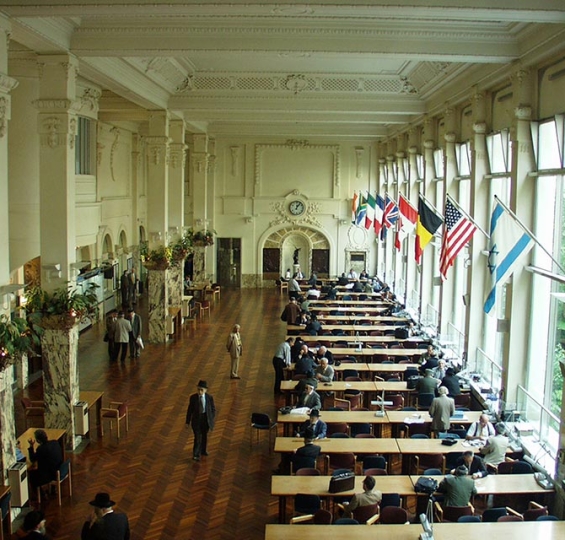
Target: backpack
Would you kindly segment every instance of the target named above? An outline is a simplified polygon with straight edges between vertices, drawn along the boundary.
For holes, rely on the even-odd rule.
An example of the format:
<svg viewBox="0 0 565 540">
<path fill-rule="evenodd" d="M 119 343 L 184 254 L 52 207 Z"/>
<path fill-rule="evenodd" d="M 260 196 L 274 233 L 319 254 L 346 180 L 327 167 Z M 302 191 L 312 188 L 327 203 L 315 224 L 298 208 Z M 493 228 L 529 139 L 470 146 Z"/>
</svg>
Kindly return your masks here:
<svg viewBox="0 0 565 540">
<path fill-rule="evenodd" d="M 437 490 L 438 484 L 437 480 L 431 477 L 427 477 L 421 476 L 417 481 L 414 487 L 415 492 L 419 493 L 423 493 L 431 495 Z"/>
</svg>

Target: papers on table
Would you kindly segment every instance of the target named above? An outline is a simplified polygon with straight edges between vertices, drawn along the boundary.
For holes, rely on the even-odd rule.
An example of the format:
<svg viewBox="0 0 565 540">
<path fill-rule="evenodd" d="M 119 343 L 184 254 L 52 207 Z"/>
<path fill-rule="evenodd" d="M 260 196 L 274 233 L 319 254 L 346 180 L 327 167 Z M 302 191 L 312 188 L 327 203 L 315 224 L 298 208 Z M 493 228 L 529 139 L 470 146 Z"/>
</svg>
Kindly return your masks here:
<svg viewBox="0 0 565 540">
<path fill-rule="evenodd" d="M 291 409 L 290 413 L 293 414 L 300 414 L 305 415 L 303 414 L 308 414 L 310 410 L 308 407 L 301 407 L 297 408 Z"/>
</svg>

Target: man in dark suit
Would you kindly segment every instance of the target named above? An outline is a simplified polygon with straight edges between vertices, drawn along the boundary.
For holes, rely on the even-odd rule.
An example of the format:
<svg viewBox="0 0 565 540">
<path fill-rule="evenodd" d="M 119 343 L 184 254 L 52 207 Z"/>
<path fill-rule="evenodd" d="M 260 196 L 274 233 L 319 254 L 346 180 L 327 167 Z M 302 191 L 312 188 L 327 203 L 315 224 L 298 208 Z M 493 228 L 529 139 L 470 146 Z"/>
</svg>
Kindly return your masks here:
<svg viewBox="0 0 565 540">
<path fill-rule="evenodd" d="M 213 397 L 207 394 L 208 385 L 206 381 L 200 380 L 197 386 L 198 392 L 190 396 L 186 417 L 186 424 L 191 426 L 194 433 L 193 460 L 199 461 L 201 455 L 208 456 L 207 447 L 207 437 L 208 431 L 213 429 L 215 420 L 216 410 Z"/>
<path fill-rule="evenodd" d="M 36 489 L 37 487 L 42 486 L 56 479 L 57 473 L 63 461 L 63 456 L 62 449 L 59 443 L 55 440 L 49 441 L 46 432 L 41 429 L 37 429 L 34 434 L 35 440 L 29 438 L 29 455 L 31 463 L 37 463 L 37 469 L 29 469 L 29 478 L 32 488 Z M 35 441 L 39 446 L 35 449 Z"/>
<path fill-rule="evenodd" d="M 26 514 L 21 529 L 16 534 L 17 537 L 26 540 L 46 540 L 46 520 L 43 512 L 41 511 L 32 510 Z M 24 537 L 21 533 L 27 533 Z"/>
<path fill-rule="evenodd" d="M 465 451 L 460 458 L 456 461 L 455 468 L 464 465 L 468 468 L 469 473 L 473 479 L 481 478 L 488 475 L 487 469 L 483 460 L 480 456 L 476 455 L 471 451 Z M 451 474 L 455 474 L 455 469 L 451 470 Z"/>
<path fill-rule="evenodd" d="M 130 358 L 135 358 L 140 357 L 141 347 L 137 340 L 141 336 L 142 326 L 142 322 L 140 316 L 136 313 L 134 309 L 129 309 L 129 318 L 132 329 L 132 331 L 130 334 L 130 340 L 129 344 L 130 348 Z"/>
<path fill-rule="evenodd" d="M 95 499 L 89 503 L 94 508 L 89 520 L 84 523 L 81 535 L 81 540 L 130 540 L 130 531 L 128 519 L 125 514 L 114 512 L 113 507 L 116 503 L 110 499 L 109 493 L 96 493 Z"/>
</svg>

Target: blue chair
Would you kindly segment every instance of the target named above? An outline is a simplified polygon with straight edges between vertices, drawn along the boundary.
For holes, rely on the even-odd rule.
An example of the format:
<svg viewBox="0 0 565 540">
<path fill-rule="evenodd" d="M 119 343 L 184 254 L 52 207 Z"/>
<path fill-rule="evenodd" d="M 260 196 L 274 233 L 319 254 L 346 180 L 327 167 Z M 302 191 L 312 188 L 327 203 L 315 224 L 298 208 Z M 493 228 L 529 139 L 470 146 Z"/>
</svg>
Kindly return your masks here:
<svg viewBox="0 0 565 540">
<path fill-rule="evenodd" d="M 364 434 L 371 434 L 371 424 L 367 423 L 352 423 L 350 426 L 350 432 L 352 437 L 356 437 L 357 435 Z"/>
<path fill-rule="evenodd" d="M 423 475 L 426 476 L 442 475 L 443 474 L 441 470 L 437 468 L 428 468 L 430 469 L 426 469 L 423 471 Z"/>
<path fill-rule="evenodd" d="M 43 486 L 37 486 L 37 495 L 38 503 L 41 503 L 41 487 L 55 485 L 57 490 L 58 502 L 59 506 L 63 505 L 62 504 L 61 494 L 62 488 L 62 483 L 66 480 L 68 480 L 69 488 L 69 496 L 73 497 L 72 496 L 72 489 L 71 466 L 70 459 L 66 459 L 60 466 L 56 476 L 55 480 L 48 483 Z"/>
<path fill-rule="evenodd" d="M 514 474 L 529 474 L 533 473 L 533 470 L 530 464 L 524 461 L 516 461 L 518 462 L 514 462 L 511 473 Z"/>
<path fill-rule="evenodd" d="M 363 470 L 374 468 L 387 469 L 387 464 L 386 460 L 383 456 L 377 455 L 370 455 L 364 457 L 362 462 L 363 464 Z"/>
<path fill-rule="evenodd" d="M 458 518 L 457 523 L 480 523 L 482 519 L 478 516 L 470 515 L 472 516 L 462 516 Z"/>
<path fill-rule="evenodd" d="M 412 439 L 427 439 L 431 438 L 427 435 L 422 433 L 416 433 L 412 435 L 409 437 Z"/>
<path fill-rule="evenodd" d="M 399 493 L 382 493 L 382 499 L 380 505 L 381 510 L 386 507 L 401 507 L 401 499 Z"/>
<path fill-rule="evenodd" d="M 316 458 L 304 456 L 298 456 L 294 455 L 291 461 L 291 475 L 294 471 L 295 474 L 298 470 L 305 468 L 316 468 Z"/>
<path fill-rule="evenodd" d="M 269 435 L 269 452 L 271 452 L 272 446 L 271 440 L 271 436 L 272 430 L 277 428 L 277 422 L 271 420 L 268 414 L 262 413 L 251 413 L 251 418 L 250 447 L 253 442 L 253 430 L 256 430 L 257 437 L 256 438 L 256 442 L 259 443 L 259 431 L 268 431 Z"/>
<path fill-rule="evenodd" d="M 318 495 L 302 494 L 296 494 L 294 500 L 294 510 L 295 514 L 315 514 L 321 507 L 321 500 Z"/>
<path fill-rule="evenodd" d="M 433 400 L 436 396 L 432 393 L 421 393 L 417 395 L 417 408 L 420 409 L 429 409 Z"/>
<path fill-rule="evenodd" d="M 551 515 L 542 516 L 544 515 L 537 517 L 536 521 L 559 521 L 559 518 L 555 516 Z"/>
<path fill-rule="evenodd" d="M 497 522 L 500 517 L 507 516 L 509 511 L 504 507 L 493 508 L 487 509 L 483 512 L 482 517 L 482 521 L 486 523 L 492 523 Z"/>
</svg>

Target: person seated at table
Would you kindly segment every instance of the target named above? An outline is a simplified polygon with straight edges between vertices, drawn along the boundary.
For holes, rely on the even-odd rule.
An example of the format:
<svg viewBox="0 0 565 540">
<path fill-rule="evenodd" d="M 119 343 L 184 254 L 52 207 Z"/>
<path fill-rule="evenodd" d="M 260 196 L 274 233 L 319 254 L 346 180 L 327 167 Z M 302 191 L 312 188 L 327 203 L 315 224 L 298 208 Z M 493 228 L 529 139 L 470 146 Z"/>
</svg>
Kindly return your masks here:
<svg viewBox="0 0 565 540">
<path fill-rule="evenodd" d="M 307 291 L 307 298 L 311 300 L 315 300 L 319 298 L 321 293 L 319 289 L 314 285 Z"/>
<path fill-rule="evenodd" d="M 311 301 L 311 300 L 307 298 L 303 298 L 302 296 L 298 298 L 299 306 L 300 306 L 301 314 L 309 314 L 309 309 Z"/>
<path fill-rule="evenodd" d="M 467 450 L 459 457 L 455 463 L 455 468 L 451 470 L 451 474 L 455 474 L 456 468 L 462 465 L 466 466 L 470 474 L 473 479 L 481 478 L 487 476 L 488 474 L 484 461 L 480 456 L 476 455 L 471 451 Z"/>
<path fill-rule="evenodd" d="M 346 285 L 350 282 L 349 281 L 345 273 L 342 273 L 340 277 L 338 279 L 338 284 L 341 285 Z"/>
<path fill-rule="evenodd" d="M 334 364 L 334 360 L 332 352 L 325 346 L 321 345 L 318 349 L 314 357 L 314 361 L 319 364 L 322 358 L 326 358 L 328 362 L 329 366 Z"/>
<path fill-rule="evenodd" d="M 358 275 L 356 271 L 355 271 L 352 267 L 347 275 L 348 280 L 354 280 L 358 279 Z"/>
<path fill-rule="evenodd" d="M 316 389 L 318 385 L 318 381 L 315 376 L 315 370 L 311 370 L 306 374 L 306 378 L 300 379 L 294 388 L 294 390 L 300 397 L 306 390 L 306 386 L 310 384 Z"/>
<path fill-rule="evenodd" d="M 286 322 L 288 326 L 289 325 L 294 325 L 298 322 L 300 315 L 300 308 L 295 297 L 291 297 L 288 303 L 283 310 L 280 317 L 282 321 Z"/>
<path fill-rule="evenodd" d="M 310 335 L 318 335 L 322 329 L 322 325 L 321 324 L 318 320 L 316 315 L 312 314 L 308 323 L 306 324 L 305 331 L 310 333 Z"/>
<path fill-rule="evenodd" d="M 37 468 L 29 470 L 29 480 L 31 485 L 34 490 L 56 479 L 58 471 L 63 461 L 63 454 L 61 446 L 57 440 L 49 440 L 46 433 L 43 429 L 39 429 L 34 432 L 35 440 L 30 438 L 28 441 L 29 445 L 29 457 L 31 462 L 37 464 Z M 39 445 L 35 448 L 35 442 Z"/>
<path fill-rule="evenodd" d="M 481 414 L 478 421 L 472 423 L 469 428 L 466 435 L 466 440 L 474 440 L 479 439 L 485 441 L 490 437 L 494 437 L 496 435 L 495 428 L 489 420 L 489 416 L 485 414 Z"/>
<path fill-rule="evenodd" d="M 433 377 L 433 373 L 431 369 L 427 369 L 429 370 L 425 370 L 424 377 L 421 377 L 416 383 L 415 390 L 420 394 L 426 393 L 427 394 L 436 394 L 436 391 L 440 382 L 439 380 Z"/>
<path fill-rule="evenodd" d="M 329 289 L 325 298 L 327 300 L 336 300 L 337 298 L 337 289 L 335 285 L 336 284 L 332 284 Z"/>
<path fill-rule="evenodd" d="M 320 410 L 322 407 L 320 395 L 314 390 L 314 385 L 308 382 L 306 384 L 306 391 L 302 393 L 299 399 L 298 403 L 298 407 L 305 407 L 311 410 L 316 409 Z"/>
<path fill-rule="evenodd" d="M 298 358 L 301 351 L 302 345 L 306 344 L 305 343 L 303 339 L 299 336 L 298 335 L 295 339 L 294 345 L 291 346 L 291 362 L 295 363 Z"/>
<path fill-rule="evenodd" d="M 294 273 L 293 278 L 293 279 L 297 280 L 301 280 L 304 279 L 304 275 L 302 271 L 299 269 Z"/>
<path fill-rule="evenodd" d="M 309 419 L 304 422 L 300 427 L 296 435 L 304 438 L 308 429 L 312 430 L 313 434 L 313 440 L 322 439 L 326 438 L 327 430 L 327 424 L 320 419 L 320 411 L 317 409 L 312 409 L 309 416 Z"/>
<path fill-rule="evenodd" d="M 15 533 L 15 538 L 26 540 L 31 540 L 35 539 L 40 540 L 47 540 L 46 531 L 46 521 L 44 513 L 39 510 L 32 510 L 26 514 L 22 525 Z"/>
<path fill-rule="evenodd" d="M 420 361 L 421 366 L 419 367 L 421 373 L 424 373 L 426 369 L 433 370 L 438 366 L 439 360 L 438 352 L 435 346 L 430 343 L 426 352 L 421 356 Z"/>
<path fill-rule="evenodd" d="M 455 373 L 454 369 L 452 367 L 448 367 L 444 376 L 441 382 L 441 386 L 445 386 L 449 391 L 449 395 L 453 397 L 461 394 L 461 390 L 459 380 Z"/>
<path fill-rule="evenodd" d="M 477 491 L 475 485 L 474 480 L 468 476 L 468 468 L 464 465 L 460 465 L 455 470 L 454 475 L 447 475 L 438 486 L 437 491 L 445 494 L 443 502 L 443 507 L 452 506 L 466 506 L 470 501 L 472 496 L 476 495 Z"/>
<path fill-rule="evenodd" d="M 353 283 L 353 289 L 352 287 L 353 292 L 360 293 L 362 293 L 364 289 L 363 285 L 359 280 L 355 280 Z"/>
<path fill-rule="evenodd" d="M 281 275 L 281 280 L 288 281 L 292 278 L 290 277 L 292 277 L 290 268 L 287 268 L 284 278 Z"/>
<path fill-rule="evenodd" d="M 369 275 L 367 271 L 365 270 L 363 270 L 359 275 L 359 279 L 361 280 L 370 278 L 369 277 Z"/>
<path fill-rule="evenodd" d="M 317 281 L 317 276 L 315 272 L 312 272 L 308 281 L 308 285 L 313 288 L 316 287 Z"/>
<path fill-rule="evenodd" d="M 496 435 L 488 438 L 486 444 L 480 449 L 480 453 L 484 456 L 484 461 L 486 465 L 495 469 L 501 462 L 505 461 L 506 453 L 508 447 L 509 441 L 508 437 L 505 436 L 506 430 L 505 426 L 501 423 L 498 423 L 495 427 Z"/>
<path fill-rule="evenodd" d="M 375 477 L 371 476 L 366 476 L 363 481 L 363 493 L 355 494 L 349 503 L 343 503 L 344 517 L 352 517 L 353 512 L 356 508 L 380 503 L 382 499 L 382 492 L 375 489 L 376 485 Z"/>
<path fill-rule="evenodd" d="M 440 359 L 439 358 L 437 367 L 432 369 L 433 373 L 433 377 L 440 380 L 444 378 L 446 374 L 447 366 L 446 361 L 442 359 Z"/>
<path fill-rule="evenodd" d="M 327 383 L 332 382 L 334 378 L 334 371 L 333 367 L 329 365 L 328 359 L 323 356 L 320 360 L 320 364 L 316 367 L 315 374 L 316 379 L 320 382 Z"/>
<path fill-rule="evenodd" d="M 306 343 L 302 343 L 300 351 L 295 361 L 295 374 L 306 374 L 310 371 L 315 369 L 315 366 L 313 358 Z"/>
<path fill-rule="evenodd" d="M 433 399 L 429 409 L 429 414 L 432 418 L 431 427 L 432 431 L 436 433 L 449 431 L 450 427 L 450 418 L 455 412 L 454 400 L 448 396 L 448 388 L 441 386 L 438 391 L 439 396 Z"/>
<path fill-rule="evenodd" d="M 373 292 L 373 284 L 371 280 L 367 280 L 369 281 L 366 281 L 363 287 L 363 292 L 369 295 L 371 295 Z"/>
</svg>

